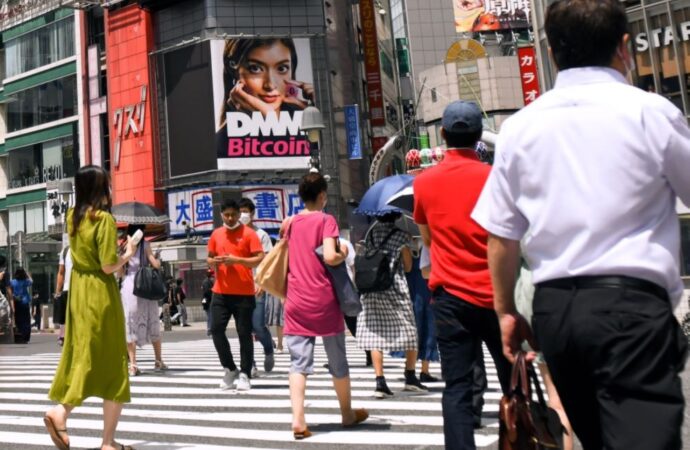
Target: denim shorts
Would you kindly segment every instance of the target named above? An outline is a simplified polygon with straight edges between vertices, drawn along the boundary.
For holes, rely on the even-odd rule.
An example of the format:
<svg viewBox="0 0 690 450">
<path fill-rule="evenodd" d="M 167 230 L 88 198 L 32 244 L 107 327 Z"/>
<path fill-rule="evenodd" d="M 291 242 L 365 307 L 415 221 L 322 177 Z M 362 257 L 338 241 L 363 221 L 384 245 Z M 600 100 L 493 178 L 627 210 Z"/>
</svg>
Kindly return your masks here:
<svg viewBox="0 0 690 450">
<path fill-rule="evenodd" d="M 316 338 L 312 336 L 308 336 L 286 335 L 285 338 L 291 361 L 290 373 L 301 373 L 306 375 L 310 375 L 314 373 L 314 351 Z M 335 378 L 343 378 L 349 376 L 349 368 L 346 355 L 345 340 L 344 333 L 332 336 L 322 337 L 324 347 L 327 355 L 330 374 Z"/>
</svg>

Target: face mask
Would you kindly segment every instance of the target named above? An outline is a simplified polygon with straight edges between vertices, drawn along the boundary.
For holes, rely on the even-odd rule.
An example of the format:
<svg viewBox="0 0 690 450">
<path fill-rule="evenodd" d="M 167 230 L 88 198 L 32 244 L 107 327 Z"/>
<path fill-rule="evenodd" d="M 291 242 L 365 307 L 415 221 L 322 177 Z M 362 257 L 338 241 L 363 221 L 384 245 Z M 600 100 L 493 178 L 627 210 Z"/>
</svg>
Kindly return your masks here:
<svg viewBox="0 0 690 450">
<path fill-rule="evenodd" d="M 249 213 L 244 212 L 242 213 L 241 214 L 239 220 L 242 224 L 247 225 L 251 222 L 251 214 Z"/>
<path fill-rule="evenodd" d="M 224 227 L 229 230 L 234 230 L 238 228 L 241 224 L 239 221 L 234 224 L 236 225 L 230 226 L 224 223 Z"/>
<path fill-rule="evenodd" d="M 628 50 L 628 57 L 626 58 L 623 54 L 620 49 L 617 49 L 616 52 L 618 56 L 622 61 L 626 71 L 626 76 L 630 75 L 635 69 L 636 65 L 634 57 L 631 50 Z"/>
</svg>

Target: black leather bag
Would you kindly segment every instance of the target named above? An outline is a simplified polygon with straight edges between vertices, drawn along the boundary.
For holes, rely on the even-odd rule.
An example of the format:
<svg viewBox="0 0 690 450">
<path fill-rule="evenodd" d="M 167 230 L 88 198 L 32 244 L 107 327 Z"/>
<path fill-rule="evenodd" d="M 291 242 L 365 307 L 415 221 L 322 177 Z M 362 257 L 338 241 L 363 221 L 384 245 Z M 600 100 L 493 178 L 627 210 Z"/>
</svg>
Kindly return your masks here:
<svg viewBox="0 0 690 450">
<path fill-rule="evenodd" d="M 150 265 L 146 259 L 146 254 L 143 249 L 145 244 L 142 242 L 140 249 L 140 267 L 135 276 L 133 294 L 138 297 L 154 301 L 157 301 L 166 297 L 168 293 L 168 290 L 162 273 Z"/>
<path fill-rule="evenodd" d="M 365 239 L 365 248 L 362 254 L 357 255 L 355 262 L 355 284 L 358 291 L 363 294 L 367 293 L 384 291 L 390 288 L 394 282 L 394 272 L 391 268 L 391 259 L 383 249 L 388 240 L 399 230 L 395 227 L 383 240 L 380 245 L 375 246 L 371 234 Z"/>
<path fill-rule="evenodd" d="M 562 438 L 563 428 L 558 415 L 555 410 L 547 406 L 535 372 L 532 364 L 526 361 L 524 352 L 520 352 L 513 367 L 510 390 L 509 394 L 502 397 L 499 408 L 499 450 L 535 450 L 562 449 Z M 532 401 L 530 385 L 534 386 L 537 396 L 537 402 Z"/>
</svg>

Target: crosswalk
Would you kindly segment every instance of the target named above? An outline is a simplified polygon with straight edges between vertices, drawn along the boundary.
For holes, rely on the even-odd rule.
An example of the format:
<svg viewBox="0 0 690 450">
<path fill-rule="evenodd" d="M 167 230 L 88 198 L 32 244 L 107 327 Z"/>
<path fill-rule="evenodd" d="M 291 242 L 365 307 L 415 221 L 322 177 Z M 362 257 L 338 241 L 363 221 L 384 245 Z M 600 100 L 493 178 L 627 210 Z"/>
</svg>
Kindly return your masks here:
<svg viewBox="0 0 690 450">
<path fill-rule="evenodd" d="M 260 371 L 249 392 L 221 391 L 218 386 L 222 373 L 211 339 L 194 340 L 164 344 L 164 359 L 171 369 L 163 374 L 153 371 L 153 354 L 150 346 L 137 352 L 142 375 L 131 379 L 132 402 L 125 406 L 118 428 L 117 439 L 138 449 L 212 450 L 250 448 L 271 449 L 304 448 L 317 450 L 339 448 L 443 448 L 443 423 L 441 413 L 442 383 L 429 383 L 430 392 L 423 394 L 402 392 L 404 360 L 388 357 L 384 360 L 388 385 L 395 394 L 392 399 L 378 400 L 373 397 L 374 381 L 373 369 L 365 366 L 365 354 L 356 348 L 354 340 L 348 337 L 347 348 L 351 374 L 353 407 L 369 409 L 371 418 L 359 428 L 345 429 L 341 428 L 338 404 L 327 369 L 322 367 L 327 361 L 323 346 L 317 345 L 315 360 L 316 373 L 307 382 L 306 405 L 307 421 L 314 435 L 307 440 L 295 442 L 292 435 L 288 380 L 289 354 L 276 354 L 276 366 L 270 374 Z M 51 405 L 47 395 L 59 357 L 59 352 L 23 357 L 0 356 L 0 449 L 47 449 L 54 448 L 43 426 L 42 415 Z M 101 400 L 93 398 L 74 410 L 68 422 L 72 448 L 93 448 L 100 446 Z M 476 431 L 475 438 L 478 448 L 494 448 L 497 440 L 497 415 L 500 389 L 491 358 L 486 358 L 489 386 L 485 399 L 483 423 L 485 427 Z M 257 345 L 257 365 L 262 368 L 263 356 Z M 238 359 L 238 341 L 231 338 L 231 345 Z M 435 362 L 430 372 L 440 375 L 440 366 Z"/>
</svg>

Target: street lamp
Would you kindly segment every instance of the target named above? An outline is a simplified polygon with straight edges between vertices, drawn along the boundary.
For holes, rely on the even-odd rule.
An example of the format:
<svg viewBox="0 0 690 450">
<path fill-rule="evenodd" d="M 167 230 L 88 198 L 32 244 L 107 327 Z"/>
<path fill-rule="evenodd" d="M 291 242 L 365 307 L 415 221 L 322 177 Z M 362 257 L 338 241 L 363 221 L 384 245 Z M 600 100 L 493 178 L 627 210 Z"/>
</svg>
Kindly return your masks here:
<svg viewBox="0 0 690 450">
<path fill-rule="evenodd" d="M 325 128 L 322 115 L 319 109 L 313 106 L 308 106 L 303 111 L 302 117 L 301 130 L 307 133 L 307 138 L 312 145 L 310 145 L 310 172 L 318 172 L 320 168 L 319 157 L 319 143 L 321 130 Z"/>
</svg>

